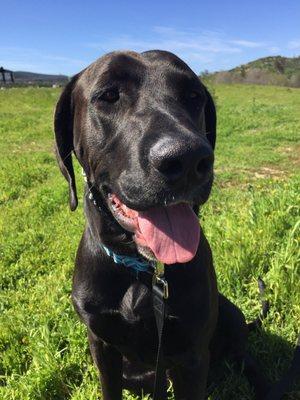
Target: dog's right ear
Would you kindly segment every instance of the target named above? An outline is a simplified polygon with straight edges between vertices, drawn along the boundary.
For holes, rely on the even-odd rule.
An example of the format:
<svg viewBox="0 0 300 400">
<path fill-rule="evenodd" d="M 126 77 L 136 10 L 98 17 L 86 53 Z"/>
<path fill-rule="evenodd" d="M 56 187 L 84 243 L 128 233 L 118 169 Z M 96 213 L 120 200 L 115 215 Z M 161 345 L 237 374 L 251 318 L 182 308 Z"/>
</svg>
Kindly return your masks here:
<svg viewBox="0 0 300 400">
<path fill-rule="evenodd" d="M 73 110 L 72 93 L 77 80 L 80 74 L 74 76 L 64 89 L 57 103 L 54 116 L 55 146 L 55 151 L 60 170 L 68 182 L 69 186 L 69 202 L 70 208 L 73 212 L 77 207 L 78 203 L 76 187 L 75 178 L 72 160 L 72 153 L 74 149 L 73 140 Z"/>
</svg>

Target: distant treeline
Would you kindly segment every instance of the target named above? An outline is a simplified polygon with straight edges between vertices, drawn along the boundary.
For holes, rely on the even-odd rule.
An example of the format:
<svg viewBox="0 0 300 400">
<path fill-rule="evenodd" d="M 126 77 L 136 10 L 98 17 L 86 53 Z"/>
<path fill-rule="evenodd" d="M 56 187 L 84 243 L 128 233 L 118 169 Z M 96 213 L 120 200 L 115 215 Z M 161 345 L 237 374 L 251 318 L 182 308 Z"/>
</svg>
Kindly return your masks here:
<svg viewBox="0 0 300 400">
<path fill-rule="evenodd" d="M 44 81 L 24 82 L 13 82 L 15 83 L 7 82 L 4 85 L 4 83 L 0 81 L 0 87 L 1 89 L 5 89 L 23 87 L 42 87 L 40 88 L 48 87 L 53 87 L 51 88 L 59 87 L 63 87 L 65 86 L 67 82 L 51 82 Z"/>
<path fill-rule="evenodd" d="M 45 74 L 35 73 L 24 71 L 13 71 L 14 79 L 14 83 L 12 83 L 10 79 L 7 78 L 5 83 L 0 80 L 0 86 L 5 87 L 14 87 L 35 86 L 47 87 L 58 86 L 63 86 L 69 81 L 69 77 L 64 75 L 57 75 Z"/>
</svg>

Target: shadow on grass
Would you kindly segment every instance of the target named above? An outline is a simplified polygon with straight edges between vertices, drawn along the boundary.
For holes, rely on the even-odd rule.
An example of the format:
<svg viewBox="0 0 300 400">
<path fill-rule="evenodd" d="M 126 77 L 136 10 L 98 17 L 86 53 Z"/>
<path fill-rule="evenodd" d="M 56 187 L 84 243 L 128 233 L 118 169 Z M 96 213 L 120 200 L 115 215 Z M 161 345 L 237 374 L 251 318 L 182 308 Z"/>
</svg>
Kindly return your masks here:
<svg viewBox="0 0 300 400">
<path fill-rule="evenodd" d="M 257 361 L 260 369 L 272 386 L 287 374 L 294 354 L 295 346 L 276 334 L 269 333 L 260 329 L 250 334 L 249 339 L 249 351 Z M 209 395 L 208 400 L 255 400 L 254 392 L 243 372 L 243 367 L 237 369 L 233 362 L 229 359 L 225 359 L 213 367 L 210 374 L 208 388 Z M 46 387 L 42 395 L 41 399 L 55 399 L 59 400 L 72 398 L 71 386 L 67 387 L 61 380 L 54 385 L 56 391 L 51 393 L 51 387 Z M 82 376 L 76 365 L 69 365 L 62 373 L 66 381 L 70 382 L 73 388 L 82 384 Z M 297 377 L 287 393 L 281 398 L 284 400 L 300 400 L 300 361 L 298 356 L 298 372 Z M 168 400 L 174 399 L 171 392 Z M 142 399 L 134 396 L 133 399 Z M 95 385 L 99 384 L 95 380 Z M 129 396 L 125 398 L 132 399 Z M 59 392 L 56 388 L 60 388 Z"/>
<path fill-rule="evenodd" d="M 300 362 L 298 353 L 298 359 L 296 377 L 289 373 L 289 368 L 293 358 L 296 346 L 276 334 L 269 333 L 260 329 L 250 334 L 248 348 L 249 352 L 255 359 L 262 373 L 271 385 L 271 389 L 282 377 L 287 376 L 292 382 L 287 393 L 281 398 L 285 400 L 300 400 Z M 237 369 L 236 365 L 229 359 L 227 359 L 212 368 L 209 379 L 208 389 L 209 395 L 209 400 L 255 400 L 254 392 L 243 372 L 243 367 Z"/>
</svg>

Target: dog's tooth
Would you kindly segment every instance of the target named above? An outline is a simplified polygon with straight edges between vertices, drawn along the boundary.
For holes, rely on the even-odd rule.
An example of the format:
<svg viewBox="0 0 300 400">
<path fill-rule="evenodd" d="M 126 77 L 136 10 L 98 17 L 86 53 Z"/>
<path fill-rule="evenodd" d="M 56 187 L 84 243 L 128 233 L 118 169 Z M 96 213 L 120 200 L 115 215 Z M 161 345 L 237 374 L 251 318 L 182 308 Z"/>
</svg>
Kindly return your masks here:
<svg viewBox="0 0 300 400">
<path fill-rule="evenodd" d="M 90 200 L 94 199 L 93 198 L 93 196 L 91 192 L 90 192 L 88 197 L 89 197 Z"/>
</svg>

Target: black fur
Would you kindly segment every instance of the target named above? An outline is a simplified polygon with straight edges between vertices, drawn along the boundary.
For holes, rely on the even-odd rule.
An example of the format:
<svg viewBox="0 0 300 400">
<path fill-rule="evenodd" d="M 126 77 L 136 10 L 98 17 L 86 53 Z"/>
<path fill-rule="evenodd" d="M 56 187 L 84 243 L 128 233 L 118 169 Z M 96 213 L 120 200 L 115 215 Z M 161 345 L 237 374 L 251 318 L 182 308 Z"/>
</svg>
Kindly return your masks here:
<svg viewBox="0 0 300 400">
<path fill-rule="evenodd" d="M 190 203 L 196 212 L 209 196 L 213 178 L 213 153 L 216 137 L 216 112 L 212 98 L 205 87 L 187 65 L 171 53 L 160 51 L 151 51 L 146 53 L 116 52 L 104 56 L 72 79 L 63 92 L 57 105 L 55 117 L 56 151 L 61 171 L 69 182 L 70 192 L 70 206 L 73 211 L 77 205 L 76 187 L 71 154 L 73 152 L 105 204 L 109 192 L 115 192 L 123 203 L 136 210 L 145 210 L 150 207 L 184 201 Z M 138 250 L 130 232 L 121 227 L 109 211 L 100 212 L 85 195 L 86 226 L 77 253 L 72 295 L 75 308 L 87 327 L 92 356 L 100 372 L 104 400 L 120 400 L 125 386 L 136 393 L 149 392 L 153 389 L 155 360 L 158 342 L 151 297 L 151 279 L 139 280 L 130 271 L 115 263 L 102 251 L 101 242 L 119 254 L 136 254 Z M 201 400 L 205 397 L 209 366 L 229 354 L 239 362 L 245 362 L 245 371 L 255 387 L 257 400 L 263 398 L 269 388 L 245 349 L 248 329 L 242 312 L 218 292 L 210 247 L 202 231 L 197 255 L 190 263 L 166 266 L 165 275 L 169 285 L 168 315 L 163 343 L 163 349 L 168 375 L 173 382 L 176 399 Z M 275 393 L 273 400 L 279 399 Z"/>
</svg>

